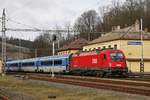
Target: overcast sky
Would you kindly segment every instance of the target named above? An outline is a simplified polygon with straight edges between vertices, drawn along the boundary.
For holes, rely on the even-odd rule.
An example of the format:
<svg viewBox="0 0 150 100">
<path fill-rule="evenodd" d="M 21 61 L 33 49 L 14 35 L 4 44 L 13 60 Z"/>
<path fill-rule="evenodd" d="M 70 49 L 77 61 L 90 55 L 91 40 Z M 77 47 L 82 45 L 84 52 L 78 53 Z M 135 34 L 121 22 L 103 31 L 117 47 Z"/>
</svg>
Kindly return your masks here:
<svg viewBox="0 0 150 100">
<path fill-rule="evenodd" d="M 90 9 L 94 9 L 98 12 L 98 8 L 104 6 L 109 5 L 111 4 L 113 0 L 0 0 L 0 11 L 2 14 L 2 9 L 5 8 L 6 10 L 6 14 L 7 18 L 9 18 L 13 20 L 30 26 L 35 27 L 42 29 L 48 29 L 53 28 L 57 25 L 60 26 L 64 26 L 69 23 L 72 24 L 83 12 L 88 10 Z M 22 37 L 26 39 L 34 39 L 34 36 L 32 35 L 23 34 L 21 35 L 15 32 L 15 33 L 11 32 L 10 34 L 10 31 L 8 35 L 12 35 L 12 33 L 13 33 L 13 36 L 18 37 Z M 8 20 L 7 25 L 7 27 L 16 28 L 31 28 L 25 26 L 13 23 Z"/>
</svg>

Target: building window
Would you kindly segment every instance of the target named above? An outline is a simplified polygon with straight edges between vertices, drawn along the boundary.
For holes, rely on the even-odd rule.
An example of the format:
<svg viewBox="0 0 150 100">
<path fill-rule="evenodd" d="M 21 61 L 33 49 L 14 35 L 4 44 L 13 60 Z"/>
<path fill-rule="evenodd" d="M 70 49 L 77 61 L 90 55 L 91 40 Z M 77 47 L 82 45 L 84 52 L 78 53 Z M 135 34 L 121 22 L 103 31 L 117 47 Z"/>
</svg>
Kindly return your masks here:
<svg viewBox="0 0 150 100">
<path fill-rule="evenodd" d="M 86 51 L 87 51 L 87 49 L 83 50 Z"/>
<path fill-rule="evenodd" d="M 100 48 L 102 47 L 98 47 L 98 50 L 102 49 Z"/>
<path fill-rule="evenodd" d="M 88 50 L 91 51 L 91 48 Z"/>
<path fill-rule="evenodd" d="M 105 47 L 107 46 L 103 46 L 103 49 L 107 48 Z"/>
<path fill-rule="evenodd" d="M 95 49 L 97 48 L 93 48 L 93 51 L 97 50 Z"/>
<path fill-rule="evenodd" d="M 115 49 L 117 49 L 117 45 L 115 43 L 114 48 Z"/>
<path fill-rule="evenodd" d="M 109 45 L 108 48 L 111 48 L 111 45 Z"/>
</svg>

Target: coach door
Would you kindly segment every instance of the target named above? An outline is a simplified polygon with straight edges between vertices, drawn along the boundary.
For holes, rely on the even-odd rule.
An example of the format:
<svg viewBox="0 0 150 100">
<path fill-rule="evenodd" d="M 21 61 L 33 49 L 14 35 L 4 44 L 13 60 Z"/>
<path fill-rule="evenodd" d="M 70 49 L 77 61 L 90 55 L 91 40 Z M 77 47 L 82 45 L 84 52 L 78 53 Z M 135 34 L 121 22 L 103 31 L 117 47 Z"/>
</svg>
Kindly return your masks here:
<svg viewBox="0 0 150 100">
<path fill-rule="evenodd" d="M 36 71 L 38 72 L 39 71 L 39 67 L 40 63 L 39 61 L 36 61 Z"/>
<path fill-rule="evenodd" d="M 108 55 L 104 54 L 102 56 L 102 65 L 103 67 L 107 67 L 107 62 L 108 64 L 107 60 L 107 56 Z"/>
<path fill-rule="evenodd" d="M 22 69 L 21 68 L 22 64 L 20 63 L 18 63 L 19 69 L 17 70 L 21 71 Z"/>
</svg>

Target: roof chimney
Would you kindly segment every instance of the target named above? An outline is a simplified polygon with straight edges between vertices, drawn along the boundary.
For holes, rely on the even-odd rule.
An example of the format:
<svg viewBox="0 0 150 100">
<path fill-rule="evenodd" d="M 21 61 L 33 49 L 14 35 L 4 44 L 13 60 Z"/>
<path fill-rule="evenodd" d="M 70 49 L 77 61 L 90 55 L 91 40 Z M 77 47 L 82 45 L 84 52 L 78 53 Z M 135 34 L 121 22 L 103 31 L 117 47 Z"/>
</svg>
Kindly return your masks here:
<svg viewBox="0 0 150 100">
<path fill-rule="evenodd" d="M 144 28 L 144 32 L 147 33 L 148 32 L 148 28 Z"/>
<path fill-rule="evenodd" d="M 139 20 L 136 20 L 135 23 L 134 28 L 135 26 L 135 31 L 138 31 L 136 32 L 140 31 L 140 24 Z"/>
<path fill-rule="evenodd" d="M 115 26 L 112 26 L 112 31 L 116 30 L 115 29 Z"/>
<path fill-rule="evenodd" d="M 116 30 L 120 30 L 120 26 L 118 25 L 116 29 Z"/>
<path fill-rule="evenodd" d="M 120 25 L 116 26 L 114 26 L 112 27 L 112 31 L 115 31 L 120 30 Z"/>
</svg>

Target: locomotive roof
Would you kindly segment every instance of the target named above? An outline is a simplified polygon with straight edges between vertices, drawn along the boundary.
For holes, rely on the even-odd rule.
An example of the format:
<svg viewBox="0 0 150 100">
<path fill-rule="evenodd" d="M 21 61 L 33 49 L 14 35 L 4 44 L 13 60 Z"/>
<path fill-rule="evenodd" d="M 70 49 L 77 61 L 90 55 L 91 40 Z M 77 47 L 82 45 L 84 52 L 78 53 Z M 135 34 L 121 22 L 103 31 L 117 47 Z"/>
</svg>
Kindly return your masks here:
<svg viewBox="0 0 150 100">
<path fill-rule="evenodd" d="M 93 52 L 86 52 L 76 53 L 72 55 L 75 56 L 82 56 L 93 55 L 97 55 L 99 53 L 95 51 L 91 51 Z"/>
<path fill-rule="evenodd" d="M 98 51 L 94 51 L 84 52 L 75 53 L 73 54 L 74 58 L 76 56 L 82 56 L 93 55 L 97 55 L 98 53 L 108 51 L 106 52 L 110 51 L 108 52 L 113 51 L 119 51 L 121 50 L 108 49 L 102 49 Z"/>
</svg>

